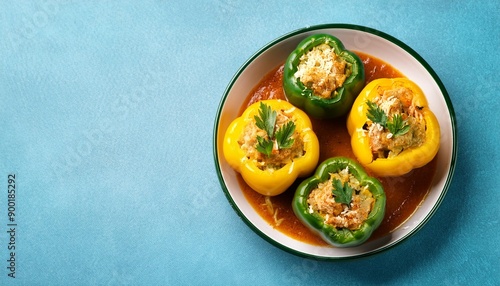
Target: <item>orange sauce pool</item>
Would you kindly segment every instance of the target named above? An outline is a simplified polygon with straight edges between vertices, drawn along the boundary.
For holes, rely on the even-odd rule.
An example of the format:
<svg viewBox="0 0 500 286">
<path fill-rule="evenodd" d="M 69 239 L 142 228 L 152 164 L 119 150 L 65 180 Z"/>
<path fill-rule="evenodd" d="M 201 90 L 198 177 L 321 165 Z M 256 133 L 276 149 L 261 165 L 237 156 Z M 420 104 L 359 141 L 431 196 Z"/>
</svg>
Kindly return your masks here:
<svg viewBox="0 0 500 286">
<path fill-rule="evenodd" d="M 387 197 L 385 217 L 378 229 L 373 233 L 370 239 L 375 239 L 386 235 L 402 224 L 414 213 L 429 191 L 431 182 L 436 170 L 436 158 L 424 167 L 416 169 L 405 175 L 398 177 L 377 177 L 382 184 Z M 282 232 L 291 237 L 304 242 L 316 245 L 327 245 L 323 240 L 314 234 L 298 220 L 293 212 L 291 204 L 295 190 L 303 178 L 299 178 L 287 191 L 280 195 L 271 197 L 271 201 L 275 210 L 277 209 L 277 219 L 283 219 L 281 223 L 276 226 L 274 217 L 269 212 L 265 202 L 265 197 L 251 189 L 239 175 L 239 181 L 245 196 L 256 211 L 271 225 L 277 230 Z M 350 138 L 346 126 L 347 116 L 335 119 L 322 120 L 311 118 L 314 130 L 319 140 L 320 146 L 320 156 L 319 163 L 330 157 L 343 156 L 355 159 L 350 143 Z M 261 81 L 247 97 L 248 102 L 240 113 L 248 106 L 257 101 L 265 99 L 286 99 L 282 89 L 283 64 L 264 77 Z M 405 77 L 399 71 L 381 60 L 360 52 L 356 52 L 363 62 L 365 70 L 365 84 L 377 78 L 384 78 Z"/>
</svg>

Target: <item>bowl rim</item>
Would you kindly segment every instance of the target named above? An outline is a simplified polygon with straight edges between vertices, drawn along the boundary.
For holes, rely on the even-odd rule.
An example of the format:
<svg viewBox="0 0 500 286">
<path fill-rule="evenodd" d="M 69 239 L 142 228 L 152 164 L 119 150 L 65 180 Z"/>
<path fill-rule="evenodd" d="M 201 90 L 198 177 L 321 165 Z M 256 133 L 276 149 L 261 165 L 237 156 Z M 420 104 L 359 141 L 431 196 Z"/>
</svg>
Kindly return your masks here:
<svg viewBox="0 0 500 286">
<path fill-rule="evenodd" d="M 214 124 L 213 135 L 213 155 L 218 178 L 225 195 L 233 209 L 244 223 L 259 236 L 273 245 L 285 251 L 298 256 L 318 260 L 350 260 L 370 256 L 392 248 L 406 241 L 420 230 L 433 216 L 443 201 L 450 186 L 455 171 L 458 145 L 457 143 L 456 117 L 452 103 L 446 88 L 437 74 L 433 69 L 418 53 L 406 44 L 398 39 L 386 33 L 376 29 L 361 25 L 341 23 L 329 23 L 309 26 L 292 31 L 281 36 L 273 40 L 258 50 L 244 62 L 232 78 L 225 90 L 218 106 Z M 273 46 L 293 36 L 322 29 L 341 29 L 354 30 L 368 33 L 380 37 L 393 43 L 408 53 L 425 68 L 440 89 L 450 115 L 451 131 L 453 137 L 452 144 L 451 157 L 450 165 L 446 179 L 438 199 L 427 214 L 418 225 L 397 241 L 366 253 L 362 253 L 358 255 L 341 257 L 326 257 L 302 252 L 289 247 L 282 244 L 265 234 L 248 219 L 237 206 L 225 184 L 219 161 L 218 140 L 218 128 L 220 121 L 223 108 L 229 93 L 236 81 L 244 70 L 258 57 Z"/>
</svg>

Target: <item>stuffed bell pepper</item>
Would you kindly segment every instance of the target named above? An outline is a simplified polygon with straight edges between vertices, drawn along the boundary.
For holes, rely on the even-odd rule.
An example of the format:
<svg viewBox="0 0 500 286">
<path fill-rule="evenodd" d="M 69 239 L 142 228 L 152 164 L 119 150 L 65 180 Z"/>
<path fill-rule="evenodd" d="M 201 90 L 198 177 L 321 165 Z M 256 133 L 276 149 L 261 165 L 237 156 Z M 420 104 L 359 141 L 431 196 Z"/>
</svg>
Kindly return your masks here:
<svg viewBox="0 0 500 286">
<path fill-rule="evenodd" d="M 361 165 L 351 159 L 343 157 L 335 157 L 326 160 L 319 165 L 314 176 L 303 181 L 297 189 L 292 202 L 293 211 L 301 222 L 331 245 L 338 247 L 351 247 L 361 244 L 366 241 L 381 223 L 385 214 L 386 195 L 381 184 L 377 179 L 368 176 Z"/>
<path fill-rule="evenodd" d="M 317 34 L 308 37 L 299 43 L 295 50 L 289 55 L 284 65 L 283 84 L 285 95 L 291 103 L 302 109 L 312 117 L 321 118 L 332 118 L 344 115 L 350 110 L 352 104 L 364 85 L 365 76 L 363 63 L 355 53 L 346 50 L 342 42 L 335 37 L 327 34 Z"/>
<path fill-rule="evenodd" d="M 415 83 L 405 78 L 397 78 L 393 79 L 378 79 L 371 82 L 363 89 L 354 103 L 347 121 L 347 126 L 351 139 L 351 145 L 354 153 L 359 162 L 374 173 L 380 176 L 397 176 L 405 174 L 416 168 L 424 166 L 434 158 L 438 151 L 440 143 L 440 128 L 437 119 L 429 107 L 424 93 Z"/>
<path fill-rule="evenodd" d="M 243 114 L 232 122 L 226 131 L 223 146 L 223 153 L 230 166 L 242 175 L 245 182 L 254 190 L 266 196 L 273 196 L 283 193 L 299 177 L 308 175 L 314 171 L 319 158 L 319 143 L 316 135 L 313 131 L 309 117 L 302 111 L 286 101 L 280 100 L 264 100 L 250 105 Z"/>
</svg>

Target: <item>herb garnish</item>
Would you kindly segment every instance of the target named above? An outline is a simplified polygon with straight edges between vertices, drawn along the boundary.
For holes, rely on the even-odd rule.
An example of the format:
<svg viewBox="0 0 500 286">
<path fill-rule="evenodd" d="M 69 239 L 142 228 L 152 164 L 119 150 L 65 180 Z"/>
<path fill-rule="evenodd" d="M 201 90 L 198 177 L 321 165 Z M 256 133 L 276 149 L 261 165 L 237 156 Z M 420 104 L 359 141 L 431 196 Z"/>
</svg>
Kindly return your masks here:
<svg viewBox="0 0 500 286">
<path fill-rule="evenodd" d="M 375 103 L 371 101 L 367 101 L 368 108 L 367 117 L 370 120 L 375 123 L 377 123 L 383 127 L 389 130 L 390 133 L 394 136 L 398 136 L 406 134 L 409 131 L 410 127 L 400 114 L 395 114 L 389 122 L 388 117 L 382 109 Z"/>
<path fill-rule="evenodd" d="M 259 116 L 255 116 L 254 118 L 256 121 L 256 126 L 265 131 L 270 138 L 272 138 L 274 131 L 274 127 L 276 122 L 277 112 L 273 110 L 272 109 L 271 107 L 261 102 L 260 105 L 259 112 Z"/>
<path fill-rule="evenodd" d="M 262 138 L 264 137 L 258 136 L 257 137 L 258 143 L 256 147 L 257 151 L 259 151 L 259 152 L 267 155 L 268 156 L 272 153 L 273 145 L 273 141 Z"/>
<path fill-rule="evenodd" d="M 276 138 L 279 150 L 280 149 L 289 148 L 293 145 L 294 139 L 291 138 L 295 130 L 295 125 L 293 121 L 289 121 L 276 131 Z"/>
<path fill-rule="evenodd" d="M 367 118 L 372 121 L 372 122 L 377 123 L 384 127 L 386 127 L 387 121 L 387 116 L 383 110 L 375 103 L 371 101 L 367 101 L 368 109 Z"/>
<path fill-rule="evenodd" d="M 342 183 L 339 179 L 335 179 L 331 182 L 333 187 L 332 192 L 335 197 L 335 202 L 344 204 L 349 205 L 352 199 L 353 190 L 346 181 L 343 185 Z"/>
<path fill-rule="evenodd" d="M 258 143 L 256 149 L 260 152 L 268 156 L 270 156 L 272 152 L 274 144 L 276 143 L 278 150 L 282 149 L 289 148 L 293 145 L 294 139 L 291 138 L 295 130 L 295 124 L 293 121 L 289 121 L 276 130 L 275 129 L 277 114 L 277 112 L 267 105 L 261 102 L 259 110 L 259 116 L 253 116 L 256 122 L 256 126 L 266 132 L 268 138 L 267 139 L 261 136 L 257 136 Z"/>
<path fill-rule="evenodd" d="M 401 114 L 396 114 L 392 117 L 392 121 L 387 123 L 387 127 L 391 133 L 395 136 L 403 135 L 407 133 L 409 131 L 410 127 L 402 118 Z"/>
</svg>

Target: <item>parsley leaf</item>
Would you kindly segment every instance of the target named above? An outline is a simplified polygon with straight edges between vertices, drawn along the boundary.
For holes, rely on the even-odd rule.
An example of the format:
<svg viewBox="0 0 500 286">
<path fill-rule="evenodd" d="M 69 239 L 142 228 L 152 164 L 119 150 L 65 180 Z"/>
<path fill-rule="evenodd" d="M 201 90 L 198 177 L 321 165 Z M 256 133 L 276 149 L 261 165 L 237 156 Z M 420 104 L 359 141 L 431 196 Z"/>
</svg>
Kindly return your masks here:
<svg viewBox="0 0 500 286">
<path fill-rule="evenodd" d="M 279 149 L 289 148 L 293 145 L 294 139 L 291 138 L 295 130 L 295 126 L 294 122 L 290 121 L 288 121 L 288 122 L 278 129 L 275 135 L 276 135 L 277 144 Z"/>
<path fill-rule="evenodd" d="M 352 199 L 353 190 L 346 181 L 343 185 L 340 180 L 336 179 L 334 179 L 332 183 L 333 188 L 332 192 L 335 197 L 335 202 L 344 204 L 349 205 Z"/>
<path fill-rule="evenodd" d="M 274 136 L 274 129 L 276 122 L 277 112 L 273 110 L 272 109 L 271 107 L 261 102 L 260 105 L 259 112 L 259 116 L 253 116 L 256 121 L 257 128 L 258 127 L 266 132 L 269 138 L 273 138 Z"/>
<path fill-rule="evenodd" d="M 400 114 L 395 114 L 389 122 L 388 117 L 382 109 L 375 103 L 371 101 L 367 101 L 368 109 L 367 118 L 373 122 L 379 124 L 383 127 L 389 130 L 389 132 L 393 134 L 394 137 L 406 134 L 410 129 L 410 127 Z"/>
<path fill-rule="evenodd" d="M 387 121 L 387 116 L 383 110 L 375 103 L 371 101 L 367 101 L 368 109 L 367 118 L 372 121 L 372 122 L 377 123 L 384 127 L 386 127 Z"/>
<path fill-rule="evenodd" d="M 261 102 L 259 109 L 259 115 L 254 116 L 255 121 L 257 127 L 265 131 L 267 135 L 267 139 L 261 136 L 257 136 L 257 140 L 258 142 L 256 147 L 257 151 L 266 155 L 270 156 L 273 150 L 274 144 L 276 143 L 278 150 L 292 147 L 294 141 L 291 137 L 295 131 L 295 124 L 293 121 L 289 121 L 285 124 L 283 124 L 275 133 L 275 128 L 277 116 L 277 111 L 274 110 L 269 106 Z"/>
<path fill-rule="evenodd" d="M 257 139 L 258 143 L 256 147 L 257 151 L 266 155 L 269 156 L 271 155 L 273 146 L 273 141 L 271 140 L 264 139 L 263 137 L 259 136 L 257 136 Z"/>
<path fill-rule="evenodd" d="M 390 132 L 395 136 L 403 135 L 405 134 L 409 131 L 410 127 L 407 123 L 407 122 L 403 120 L 401 115 L 399 114 L 395 114 L 392 118 L 391 122 L 388 122 L 387 127 Z"/>
</svg>

